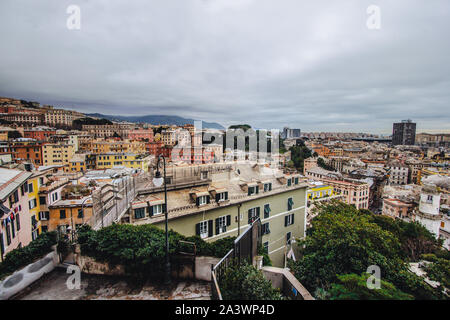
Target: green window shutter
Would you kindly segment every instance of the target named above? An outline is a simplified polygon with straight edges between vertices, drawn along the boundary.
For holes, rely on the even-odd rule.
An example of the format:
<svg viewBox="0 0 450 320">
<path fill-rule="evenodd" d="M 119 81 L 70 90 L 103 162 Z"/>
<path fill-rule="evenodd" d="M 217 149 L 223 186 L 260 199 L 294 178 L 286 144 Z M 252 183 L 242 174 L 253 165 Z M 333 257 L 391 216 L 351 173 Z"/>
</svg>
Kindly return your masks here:
<svg viewBox="0 0 450 320">
<path fill-rule="evenodd" d="M 216 193 L 215 198 L 216 202 L 219 202 L 220 197 L 220 193 Z"/>
<path fill-rule="evenodd" d="M 147 209 L 149 215 L 151 218 L 154 214 L 154 210 L 153 206 L 148 206 Z"/>
<path fill-rule="evenodd" d="M 227 215 L 226 218 L 226 225 L 229 226 L 231 225 L 231 215 Z"/>
<path fill-rule="evenodd" d="M 20 229 L 20 216 L 18 213 L 16 216 L 16 228 L 18 232 Z"/>
<path fill-rule="evenodd" d="M 252 188 L 254 187 L 249 187 L 248 190 L 248 196 L 252 195 L 251 194 Z"/>
<path fill-rule="evenodd" d="M 248 224 L 251 224 L 252 216 L 252 212 L 251 214 L 252 210 L 250 210 L 252 209 L 248 210 Z"/>
<path fill-rule="evenodd" d="M 284 226 L 287 227 L 288 225 L 288 216 L 285 216 L 285 220 L 284 218 L 285 222 Z"/>
<path fill-rule="evenodd" d="M 214 236 L 213 235 L 213 220 L 208 220 L 208 237 Z"/>
<path fill-rule="evenodd" d="M 256 194 L 260 193 L 259 192 L 259 186 L 256 186 Z"/>
<path fill-rule="evenodd" d="M 210 195 L 205 196 L 207 197 L 207 201 L 206 201 L 209 205 L 210 201 Z"/>
<path fill-rule="evenodd" d="M 294 224 L 294 219 L 295 215 L 293 213 L 292 216 L 291 222 L 293 222 L 290 224 Z"/>
<path fill-rule="evenodd" d="M 196 205 L 199 206 L 199 197 L 197 197 L 196 200 Z"/>
<path fill-rule="evenodd" d="M 162 205 L 162 212 L 165 213 L 166 213 L 167 209 L 167 205 L 165 203 L 163 204 Z"/>
<path fill-rule="evenodd" d="M 225 200 L 228 200 L 228 192 L 225 192 Z"/>
<path fill-rule="evenodd" d="M 291 186 L 292 182 L 291 183 L 291 179 L 288 179 L 287 181 L 287 185 L 290 186 Z"/>
<path fill-rule="evenodd" d="M 219 233 L 219 218 L 216 218 L 215 221 L 215 234 L 218 235 Z"/>
<path fill-rule="evenodd" d="M 270 214 L 270 205 L 268 204 L 267 203 L 264 207 L 264 218 L 268 218 Z"/>
<path fill-rule="evenodd" d="M 196 235 L 199 236 L 200 236 L 200 223 L 198 223 L 195 225 Z"/>
</svg>

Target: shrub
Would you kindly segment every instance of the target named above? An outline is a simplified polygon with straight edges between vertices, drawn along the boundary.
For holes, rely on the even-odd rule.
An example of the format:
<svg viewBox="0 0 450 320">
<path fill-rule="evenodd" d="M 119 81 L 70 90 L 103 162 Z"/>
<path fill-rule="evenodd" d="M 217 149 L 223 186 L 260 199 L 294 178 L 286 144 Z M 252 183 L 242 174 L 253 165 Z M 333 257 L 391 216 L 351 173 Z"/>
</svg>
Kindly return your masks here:
<svg viewBox="0 0 450 320">
<path fill-rule="evenodd" d="M 155 276 L 163 272 L 165 259 L 165 231 L 150 224 L 137 226 L 126 224 L 115 224 L 94 232 L 89 226 L 83 226 L 78 229 L 78 241 L 81 251 L 85 255 L 90 256 L 99 261 L 108 263 L 112 266 L 117 265 L 123 265 L 128 273 L 139 274 L 147 274 L 151 269 Z M 198 236 L 186 237 L 170 229 L 169 236 L 169 254 L 173 255 L 182 251 L 186 252 L 190 250 L 190 246 L 179 242 L 180 240 L 194 242 L 197 249 L 197 255 L 205 255 L 218 257 L 222 257 L 231 249 L 234 238 L 224 238 L 212 243 L 207 243 Z"/>
<path fill-rule="evenodd" d="M 52 250 L 51 248 L 56 242 L 56 232 L 47 232 L 41 234 L 33 241 L 28 245 L 24 247 L 15 249 L 10 252 L 5 256 L 4 261 L 0 265 L 0 279 L 7 275 L 31 263 L 47 254 Z"/>
<path fill-rule="evenodd" d="M 224 300 L 282 300 L 283 298 L 279 290 L 272 287 L 271 282 L 265 278 L 262 272 L 251 265 L 245 264 L 241 265 L 235 264 L 227 268 L 219 281 L 219 286 Z"/>
</svg>

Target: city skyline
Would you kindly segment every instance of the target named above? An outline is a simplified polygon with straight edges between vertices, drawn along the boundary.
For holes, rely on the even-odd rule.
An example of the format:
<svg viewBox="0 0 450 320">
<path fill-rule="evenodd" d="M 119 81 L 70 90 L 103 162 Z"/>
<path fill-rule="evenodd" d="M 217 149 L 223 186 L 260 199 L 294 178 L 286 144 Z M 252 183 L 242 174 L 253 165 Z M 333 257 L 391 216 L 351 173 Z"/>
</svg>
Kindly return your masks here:
<svg viewBox="0 0 450 320">
<path fill-rule="evenodd" d="M 448 57 L 450 45 L 441 39 L 443 31 L 450 29 L 445 14 L 450 8 L 447 1 L 437 1 L 432 7 L 418 1 L 376 2 L 381 11 L 381 29 L 372 31 L 366 27 L 368 2 L 302 4 L 297 1 L 287 1 L 281 6 L 271 1 L 223 1 L 215 0 L 176 4 L 162 2 L 102 5 L 77 0 L 81 13 L 81 30 L 68 30 L 66 25 L 68 1 L 22 4 L 12 1 L 2 1 L 0 13 L 0 31 L 4 42 L 17 44 L 1 51 L 0 96 L 21 98 L 87 113 L 94 112 L 122 115 L 178 115 L 183 117 L 218 122 L 225 126 L 246 122 L 257 128 L 300 128 L 306 132 L 363 132 L 392 134 L 392 123 L 411 118 L 417 123 L 417 132 L 449 133 L 449 74 Z"/>
</svg>

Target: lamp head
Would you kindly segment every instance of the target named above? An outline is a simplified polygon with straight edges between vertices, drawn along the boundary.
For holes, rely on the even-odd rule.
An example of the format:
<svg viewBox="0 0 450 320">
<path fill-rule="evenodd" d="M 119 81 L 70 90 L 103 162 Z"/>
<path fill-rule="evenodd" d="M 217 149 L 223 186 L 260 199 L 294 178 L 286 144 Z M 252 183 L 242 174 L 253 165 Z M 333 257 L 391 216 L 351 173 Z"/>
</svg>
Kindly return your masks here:
<svg viewBox="0 0 450 320">
<path fill-rule="evenodd" d="M 156 173 L 154 178 L 153 179 L 153 184 L 157 187 L 163 186 L 162 185 L 164 181 L 163 176 L 162 178 L 160 171 L 159 173 L 159 169 Z"/>
</svg>

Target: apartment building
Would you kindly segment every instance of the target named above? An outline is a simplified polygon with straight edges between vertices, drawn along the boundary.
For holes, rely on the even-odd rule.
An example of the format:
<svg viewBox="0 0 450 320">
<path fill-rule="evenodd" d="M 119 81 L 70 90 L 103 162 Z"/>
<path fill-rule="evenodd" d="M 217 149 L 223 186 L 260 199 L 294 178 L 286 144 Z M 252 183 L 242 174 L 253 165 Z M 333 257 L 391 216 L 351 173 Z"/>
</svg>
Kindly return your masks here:
<svg viewBox="0 0 450 320">
<path fill-rule="evenodd" d="M 82 150 L 96 154 L 105 153 L 131 153 L 142 154 L 146 152 L 146 143 L 143 141 L 139 141 L 121 140 L 117 141 L 113 140 L 109 140 L 95 139 L 86 142 L 82 144 Z"/>
<path fill-rule="evenodd" d="M 129 131 L 134 129 L 135 124 L 125 123 L 114 123 L 116 124 L 104 125 L 83 125 L 82 127 L 83 131 L 87 131 L 95 137 L 93 138 L 106 138 L 113 137 L 115 133 L 121 137 L 121 138 L 126 139 L 128 138 Z"/>
<path fill-rule="evenodd" d="M 408 180 L 409 168 L 405 165 L 403 165 L 399 163 L 391 163 L 386 166 L 386 167 L 388 174 L 388 182 L 389 184 L 400 185 L 404 185 L 408 184 Z"/>
<path fill-rule="evenodd" d="M 41 232 L 52 231 L 56 229 L 52 227 L 52 223 L 50 220 L 50 209 L 53 204 L 62 199 L 62 191 L 64 187 L 70 183 L 69 179 L 65 178 L 61 178 L 57 179 L 54 178 L 50 179 L 45 173 L 42 177 L 43 179 L 42 183 L 39 188 L 39 219 L 41 226 Z"/>
<path fill-rule="evenodd" d="M 63 199 L 58 200 L 48 206 L 49 212 L 48 221 L 45 223 L 49 231 L 57 230 L 63 234 L 67 233 L 70 227 L 73 231 L 87 221 L 92 217 L 93 210 L 92 195 Z"/>
<path fill-rule="evenodd" d="M 391 198 L 387 198 L 383 200 L 382 214 L 394 218 L 402 219 L 411 221 L 414 207 L 415 207 L 414 203 L 409 201 L 404 201 L 399 199 Z"/>
<path fill-rule="evenodd" d="M 114 167 L 122 166 L 128 168 L 135 169 L 139 169 L 147 172 L 149 167 L 154 160 L 154 156 L 144 155 L 139 155 L 132 153 L 102 153 L 96 155 L 96 169 L 99 170 L 110 169 Z"/>
<path fill-rule="evenodd" d="M 0 168 L 0 257 L 2 262 L 5 255 L 15 249 L 28 245 L 32 241 L 31 232 L 31 220 L 28 201 L 28 187 L 27 180 L 32 174 L 31 172 L 14 169 Z"/>
<path fill-rule="evenodd" d="M 69 161 L 69 172 L 85 172 L 88 170 L 94 170 L 96 167 L 96 157 L 94 154 L 84 153 L 82 154 L 74 154 L 72 158 Z"/>
<path fill-rule="evenodd" d="M 46 141 L 52 136 L 56 134 L 56 129 L 48 127 L 35 127 L 37 128 L 25 129 L 24 132 L 24 138 L 29 138 L 34 139 L 40 141 Z"/>
<path fill-rule="evenodd" d="M 44 106 L 44 122 L 49 125 L 58 126 L 69 127 L 73 125 L 73 121 L 80 118 L 82 118 L 85 116 L 83 114 L 75 111 L 61 109 L 57 109 L 49 108 L 48 106 Z"/>
<path fill-rule="evenodd" d="M 141 128 L 137 129 L 134 129 L 129 131 L 128 135 L 128 139 L 133 140 L 141 140 L 149 142 L 153 141 L 153 135 L 154 137 L 153 130 L 154 129 L 146 129 Z"/>
<path fill-rule="evenodd" d="M 22 113 L 18 113 L 0 114 L 0 119 L 6 120 L 10 122 L 27 125 L 35 125 L 42 124 L 44 121 L 44 114 L 43 114 L 39 112 L 28 111 L 30 112 Z"/>
<path fill-rule="evenodd" d="M 69 169 L 69 163 L 74 154 L 74 147 L 69 144 L 52 144 L 44 144 L 42 154 L 43 152 L 43 165 L 47 166 L 52 165 L 62 165 L 67 166 L 67 172 Z"/>
<path fill-rule="evenodd" d="M 223 170 L 217 169 L 219 164 L 189 166 L 186 170 L 194 168 L 195 175 L 191 176 L 184 172 L 179 172 L 171 178 L 168 186 L 168 204 L 164 203 L 164 194 L 161 188 L 154 187 L 151 183 L 142 189 L 132 204 L 132 212 L 129 218 L 132 224 L 153 224 L 164 229 L 164 208 L 167 207 L 169 218 L 169 228 L 187 236 L 197 235 L 207 241 L 212 241 L 229 236 L 238 236 L 257 218 L 261 218 L 262 228 L 262 240 L 264 249 L 268 252 L 274 266 L 284 266 L 285 255 L 292 246 L 296 250 L 293 240 L 305 237 L 306 196 L 307 184 L 300 180 L 299 176 L 286 176 L 280 171 L 262 166 L 246 164 L 236 164 L 224 166 Z M 177 181 L 175 177 L 183 177 L 185 181 Z"/>
<path fill-rule="evenodd" d="M 0 154 L 11 154 L 14 161 L 18 163 L 25 162 L 30 162 L 36 166 L 43 165 L 42 143 L 33 139 L 23 138 L 18 138 L 3 145 L 0 149 Z"/>
</svg>

